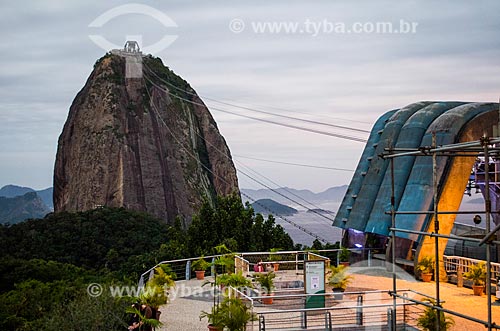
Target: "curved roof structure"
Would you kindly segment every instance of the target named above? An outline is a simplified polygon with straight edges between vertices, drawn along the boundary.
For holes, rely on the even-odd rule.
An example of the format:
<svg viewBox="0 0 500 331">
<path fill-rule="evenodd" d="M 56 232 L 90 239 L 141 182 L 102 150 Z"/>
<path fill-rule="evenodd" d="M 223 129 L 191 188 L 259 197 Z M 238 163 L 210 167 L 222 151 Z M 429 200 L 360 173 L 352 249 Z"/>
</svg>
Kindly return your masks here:
<svg viewBox="0 0 500 331">
<path fill-rule="evenodd" d="M 484 133 L 492 135 L 492 125 L 498 124 L 498 103 L 444 102 L 425 101 L 412 104 L 400 109 L 391 111 L 381 116 L 374 126 L 350 185 L 333 223 L 334 226 L 388 236 L 391 217 L 385 213 L 391 209 L 391 174 L 388 166 L 390 161 L 379 157 L 387 148 L 413 148 L 431 146 L 432 135 L 436 133 L 437 145 L 451 144 L 479 139 Z M 398 211 L 430 211 L 433 207 L 432 158 L 421 156 L 406 156 L 396 158 L 394 162 L 395 206 Z M 454 206 L 458 209 L 475 157 L 454 158 L 437 157 L 439 185 L 439 203 L 446 203 L 448 208 Z M 428 231 L 430 222 L 430 215 L 409 215 L 397 214 L 396 219 L 397 227 L 409 230 Z M 399 232 L 397 237 L 421 241 L 416 235 Z M 452 225 L 454 221 L 454 214 L 447 218 Z"/>
</svg>

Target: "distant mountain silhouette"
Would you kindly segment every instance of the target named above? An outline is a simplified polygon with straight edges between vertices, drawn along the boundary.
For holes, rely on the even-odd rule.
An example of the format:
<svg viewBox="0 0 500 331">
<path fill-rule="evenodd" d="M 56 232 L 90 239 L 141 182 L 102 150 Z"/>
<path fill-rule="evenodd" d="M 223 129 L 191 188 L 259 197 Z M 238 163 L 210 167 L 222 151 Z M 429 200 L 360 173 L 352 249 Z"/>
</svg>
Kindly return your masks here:
<svg viewBox="0 0 500 331">
<path fill-rule="evenodd" d="M 0 197 L 0 223 L 3 224 L 8 223 L 13 224 L 18 223 L 31 218 L 42 218 L 50 211 L 36 192 L 32 191 L 23 195 L 9 198 L 5 197 Z"/>
<path fill-rule="evenodd" d="M 279 203 L 273 200 L 269 199 L 259 199 L 252 204 L 253 209 L 256 213 L 260 213 L 264 215 L 273 214 L 273 215 L 290 216 L 296 214 L 298 211 L 295 209 Z"/>
<path fill-rule="evenodd" d="M 38 195 L 49 209 L 52 210 L 53 210 L 53 188 L 51 187 L 48 188 L 43 190 L 36 191 Z"/>
<path fill-rule="evenodd" d="M 21 196 L 29 192 L 31 192 L 36 191 L 33 189 L 28 187 L 24 187 L 15 185 L 6 185 L 0 189 L 0 197 L 12 198 L 14 197 Z"/>
<path fill-rule="evenodd" d="M 53 191 L 52 187 L 42 190 L 37 191 L 29 187 L 25 187 L 14 185 L 6 185 L 0 189 L 0 223 L 17 223 L 26 219 L 33 218 L 41 218 L 53 210 Z M 27 195 L 27 193 L 34 193 L 31 195 Z"/>
<path fill-rule="evenodd" d="M 279 203 L 289 205 L 294 203 L 282 196 L 283 195 L 299 202 L 304 203 L 300 198 L 312 203 L 337 202 L 341 202 L 347 190 L 347 185 L 341 185 L 343 186 L 332 187 L 322 192 L 316 193 L 306 189 L 300 190 L 284 187 L 275 189 L 274 192 L 268 189 L 260 189 L 256 190 L 252 189 L 241 189 L 241 192 L 255 200 L 262 199 L 271 199 Z M 243 201 L 249 200 L 243 195 Z"/>
</svg>

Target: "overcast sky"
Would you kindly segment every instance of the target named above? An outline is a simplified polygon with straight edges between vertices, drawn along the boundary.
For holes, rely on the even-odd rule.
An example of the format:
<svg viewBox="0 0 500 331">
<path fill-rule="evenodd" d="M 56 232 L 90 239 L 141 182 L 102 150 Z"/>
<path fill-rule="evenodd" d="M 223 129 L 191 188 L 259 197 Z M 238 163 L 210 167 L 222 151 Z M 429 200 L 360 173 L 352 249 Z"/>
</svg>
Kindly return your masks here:
<svg viewBox="0 0 500 331">
<path fill-rule="evenodd" d="M 161 57 L 165 64 L 186 80 L 202 96 L 281 114 L 367 130 L 379 116 L 388 110 L 422 100 L 497 101 L 500 94 L 500 1 L 442 1 L 438 4 L 430 1 L 249 1 L 185 1 L 137 2 L 158 10 L 169 17 L 176 27 L 145 14 L 128 14 L 115 17 L 100 27 L 88 27 L 94 20 L 109 10 L 132 2 L 120 1 L 20 1 L 0 4 L 0 29 L 2 36 L 0 47 L 0 185 L 17 184 L 39 189 L 51 186 L 57 142 L 73 98 L 83 86 L 96 60 L 106 52 L 90 39 L 88 35 L 99 35 L 118 46 L 124 44 L 127 35 L 141 35 L 144 47 L 153 44 L 166 35 L 178 37 L 171 45 L 153 55 Z M 257 122 L 212 110 L 213 114 L 240 168 L 244 165 L 271 179 L 278 185 L 320 191 L 332 186 L 349 183 L 353 172 L 316 169 L 275 164 L 242 158 L 249 157 L 338 168 L 355 169 L 364 144 L 357 142 Z M 206 101 L 209 106 L 314 129 L 366 138 L 367 134 L 346 131 L 259 114 Z M 400 21 L 417 26 L 413 33 L 370 33 L 370 27 L 380 22 L 390 22 L 394 29 L 400 29 Z M 256 32 L 256 24 L 298 24 L 296 32 Z M 259 188 L 256 184 L 240 175 L 240 187 Z M 357 22 L 360 33 L 348 33 Z"/>
</svg>

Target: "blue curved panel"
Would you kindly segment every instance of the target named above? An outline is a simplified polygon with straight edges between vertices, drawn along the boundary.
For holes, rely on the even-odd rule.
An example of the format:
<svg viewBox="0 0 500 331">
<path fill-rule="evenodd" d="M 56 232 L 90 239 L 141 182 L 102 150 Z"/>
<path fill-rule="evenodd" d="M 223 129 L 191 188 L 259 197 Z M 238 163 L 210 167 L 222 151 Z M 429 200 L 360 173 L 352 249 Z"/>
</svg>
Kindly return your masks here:
<svg viewBox="0 0 500 331">
<path fill-rule="evenodd" d="M 366 175 L 347 220 L 345 227 L 364 231 L 366 223 L 370 214 L 388 165 L 388 161 L 377 156 L 384 153 L 385 149 L 396 144 L 401 129 L 406 122 L 414 113 L 432 103 L 430 102 L 419 102 L 407 106 L 401 109 L 392 115 L 385 127 L 379 142 L 375 150 L 374 155 L 370 162 L 369 168 Z"/>
<path fill-rule="evenodd" d="M 364 179 L 364 175 L 368 170 L 370 163 L 369 158 L 374 155 L 376 145 L 379 141 L 381 136 L 381 130 L 383 130 L 388 120 L 397 110 L 391 110 L 382 115 L 376 122 L 373 127 L 363 152 L 345 195 L 333 222 L 333 225 L 339 227 L 344 227 L 345 223 L 349 214 L 349 208 L 353 208 L 354 200 L 353 196 L 358 194 Z"/>
<path fill-rule="evenodd" d="M 497 111 L 499 104 L 491 103 L 469 103 L 455 108 L 443 114 L 431 124 L 422 140 L 421 146 L 432 146 L 432 133 L 436 132 L 437 145 L 451 144 L 458 142 L 462 128 L 472 119 L 479 114 L 491 111 Z M 416 158 L 414 165 L 405 187 L 398 210 L 401 211 L 430 211 L 433 205 L 433 185 L 432 181 L 433 167 L 431 157 L 420 156 Z M 402 215 L 400 214 L 396 216 L 396 227 L 411 230 L 424 231 L 430 218 L 429 215 Z M 446 157 L 437 157 L 437 175 L 440 179 L 439 186 L 446 181 L 444 176 L 448 162 Z M 399 237 L 414 240 L 418 239 L 418 235 L 399 232 L 395 234 Z M 490 124 L 485 123 L 485 126 Z"/>
<path fill-rule="evenodd" d="M 416 148 L 420 146 L 423 137 L 429 126 L 437 118 L 445 112 L 458 106 L 465 104 L 464 102 L 435 102 L 421 109 L 411 116 L 402 128 L 395 147 L 398 148 Z M 384 213 L 391 210 L 391 185 L 392 183 L 390 169 L 387 170 L 379 190 L 365 228 L 365 232 L 369 232 L 389 236 L 389 228 L 391 224 L 391 216 Z M 397 209 L 415 160 L 415 156 L 398 157 L 394 161 L 394 168 L 395 208 Z"/>
</svg>

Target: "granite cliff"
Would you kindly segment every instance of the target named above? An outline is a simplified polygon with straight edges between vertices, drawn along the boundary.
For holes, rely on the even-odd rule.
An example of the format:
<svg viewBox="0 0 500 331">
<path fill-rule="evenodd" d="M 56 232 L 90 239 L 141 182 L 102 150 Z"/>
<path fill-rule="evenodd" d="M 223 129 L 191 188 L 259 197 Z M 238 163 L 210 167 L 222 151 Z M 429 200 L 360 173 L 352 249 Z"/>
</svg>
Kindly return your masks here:
<svg viewBox="0 0 500 331">
<path fill-rule="evenodd" d="M 101 205 L 144 211 L 171 222 L 177 215 L 189 220 L 205 198 L 213 202 L 216 195 L 239 193 L 235 168 L 228 147 L 208 109 L 187 82 L 165 67 L 160 59 L 149 56 L 142 57 L 142 76 L 128 79 L 125 57 L 108 54 L 96 62 L 94 69 L 83 88 L 74 100 L 62 133 L 59 138 L 54 174 L 54 212 L 89 210 Z"/>
</svg>

